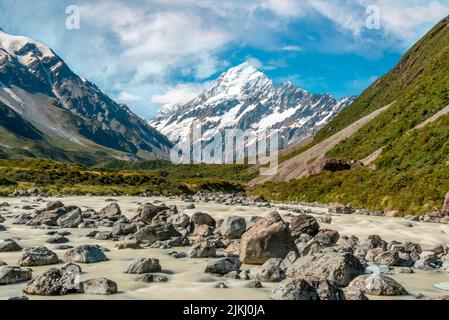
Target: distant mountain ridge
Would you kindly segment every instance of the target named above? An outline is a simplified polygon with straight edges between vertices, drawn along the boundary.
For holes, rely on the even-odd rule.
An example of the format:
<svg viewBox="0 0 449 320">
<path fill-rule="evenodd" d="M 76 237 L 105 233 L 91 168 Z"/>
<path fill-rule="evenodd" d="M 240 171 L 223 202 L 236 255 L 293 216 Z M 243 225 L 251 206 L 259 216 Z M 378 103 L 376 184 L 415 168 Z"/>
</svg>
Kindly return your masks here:
<svg viewBox="0 0 449 320">
<path fill-rule="evenodd" d="M 15 157 L 25 156 L 36 157 L 44 157 L 56 160 L 73 161 L 94 163 L 99 161 L 115 159 L 132 159 L 154 157 L 168 158 L 168 152 L 172 145 L 166 137 L 153 128 L 143 119 L 136 115 L 125 105 L 116 103 L 92 83 L 77 75 L 48 47 L 30 38 L 10 35 L 0 30 L 0 98 L 1 108 L 8 108 L 8 117 L 13 116 L 19 122 L 26 124 L 35 131 L 40 133 L 39 137 L 18 135 L 11 127 L 0 126 L 0 131 L 5 132 L 5 138 L 0 145 L 1 153 Z M 0 117 L 4 120 L 7 115 L 3 113 Z"/>
<path fill-rule="evenodd" d="M 185 141 L 189 135 L 193 121 L 201 123 L 203 130 L 203 136 L 205 141 L 227 129 L 253 130 L 259 132 L 270 129 L 278 130 L 280 138 L 280 147 L 286 147 L 314 134 L 354 100 L 354 97 L 348 97 L 338 100 L 328 94 L 313 94 L 297 87 L 289 82 L 277 85 L 264 74 L 248 63 L 244 63 L 226 71 L 203 92 L 190 102 L 182 105 L 167 105 L 162 107 L 155 119 L 151 120 L 150 124 L 163 133 L 174 143 Z"/>
</svg>

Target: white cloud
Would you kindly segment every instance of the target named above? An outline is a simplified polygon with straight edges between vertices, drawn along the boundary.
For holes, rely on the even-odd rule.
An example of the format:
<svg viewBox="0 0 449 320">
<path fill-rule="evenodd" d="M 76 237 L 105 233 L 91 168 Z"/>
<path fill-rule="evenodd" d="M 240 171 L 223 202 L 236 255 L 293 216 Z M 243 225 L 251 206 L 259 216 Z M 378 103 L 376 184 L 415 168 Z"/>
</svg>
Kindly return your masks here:
<svg viewBox="0 0 449 320">
<path fill-rule="evenodd" d="M 293 45 L 288 45 L 283 47 L 282 46 L 281 51 L 288 51 L 299 52 L 303 51 L 303 48 L 299 47 L 301 46 Z"/>
<path fill-rule="evenodd" d="M 184 104 L 194 99 L 210 85 L 209 81 L 204 83 L 186 83 L 178 84 L 174 86 L 167 89 L 165 93 L 157 95 L 151 96 L 151 102 L 159 104 Z"/>
<path fill-rule="evenodd" d="M 120 92 L 117 98 L 118 101 L 125 102 L 129 102 L 136 101 L 140 100 L 140 98 L 129 93 L 124 91 L 123 91 L 121 92 Z"/>
</svg>

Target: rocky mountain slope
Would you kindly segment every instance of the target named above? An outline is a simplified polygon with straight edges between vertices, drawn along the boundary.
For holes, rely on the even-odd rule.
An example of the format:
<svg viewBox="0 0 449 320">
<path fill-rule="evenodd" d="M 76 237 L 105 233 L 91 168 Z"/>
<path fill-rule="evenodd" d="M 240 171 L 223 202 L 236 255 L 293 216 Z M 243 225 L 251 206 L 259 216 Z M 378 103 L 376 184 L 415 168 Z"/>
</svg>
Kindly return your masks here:
<svg viewBox="0 0 449 320">
<path fill-rule="evenodd" d="M 404 55 L 396 66 L 387 74 L 375 82 L 352 104 L 319 131 L 313 141 L 309 145 L 295 151 L 280 167 L 280 173 L 287 164 L 289 173 L 282 180 L 294 180 L 288 183 L 269 183 L 259 189 L 261 193 L 279 198 L 300 199 L 311 201 L 341 201 L 357 206 L 379 210 L 396 209 L 404 213 L 423 213 L 440 207 L 449 188 L 449 114 L 449 16 L 439 23 Z M 356 169 L 337 172 L 324 171 L 320 174 L 297 180 L 303 171 L 295 169 L 303 165 L 301 160 L 307 152 L 333 136 L 376 110 L 383 111 L 357 131 L 328 150 L 325 155 L 329 159 L 344 161 L 364 160 L 365 165 Z M 275 175 L 269 180 L 278 180 L 281 176 Z M 296 171 L 297 176 L 289 174 Z M 254 182 L 265 182 L 258 179 Z"/>
<path fill-rule="evenodd" d="M 48 47 L 30 38 L 10 35 L 0 30 L 0 106 L 4 112 L 0 115 L 0 131 L 5 133 L 0 145 L 0 154 L 13 157 L 21 156 L 42 157 L 58 160 L 92 163 L 104 160 L 117 158 L 128 159 L 154 157 L 167 157 L 169 149 L 172 145 L 168 139 L 150 126 L 142 119 L 130 111 L 128 107 L 115 102 L 102 92 L 92 83 L 77 75 Z M 7 125 L 7 118 L 14 120 L 17 125 Z M 28 133 L 19 132 L 24 130 Z"/>
<path fill-rule="evenodd" d="M 329 94 L 313 94 L 299 88 L 288 82 L 280 85 L 274 84 L 266 75 L 246 62 L 225 72 L 202 93 L 195 99 L 184 105 L 167 105 L 162 107 L 158 115 L 150 124 L 169 137 L 172 142 L 183 142 L 190 136 L 192 121 L 197 121 L 201 124 L 203 132 L 203 141 L 209 142 L 211 138 L 218 134 L 222 134 L 227 129 L 253 130 L 259 133 L 269 129 L 277 130 L 280 137 L 280 146 L 284 148 L 300 140 L 314 135 L 318 129 L 322 127 L 353 101 L 354 97 L 347 97 L 338 101 Z"/>
</svg>

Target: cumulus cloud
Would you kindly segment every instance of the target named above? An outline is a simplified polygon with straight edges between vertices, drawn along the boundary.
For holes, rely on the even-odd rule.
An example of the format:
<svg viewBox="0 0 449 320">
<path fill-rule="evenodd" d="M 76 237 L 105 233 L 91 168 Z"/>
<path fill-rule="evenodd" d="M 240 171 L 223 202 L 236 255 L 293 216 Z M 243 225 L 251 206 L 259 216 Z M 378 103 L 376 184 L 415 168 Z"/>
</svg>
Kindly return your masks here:
<svg viewBox="0 0 449 320">
<path fill-rule="evenodd" d="M 151 96 L 151 102 L 159 104 L 184 104 L 192 100 L 207 88 L 210 83 L 206 82 L 204 83 L 181 83 L 167 89 L 165 93 L 157 95 Z"/>
<path fill-rule="evenodd" d="M 124 91 L 123 91 L 121 92 L 120 92 L 117 98 L 118 101 L 125 102 L 129 102 L 136 101 L 140 100 L 140 98 L 129 93 Z"/>
</svg>

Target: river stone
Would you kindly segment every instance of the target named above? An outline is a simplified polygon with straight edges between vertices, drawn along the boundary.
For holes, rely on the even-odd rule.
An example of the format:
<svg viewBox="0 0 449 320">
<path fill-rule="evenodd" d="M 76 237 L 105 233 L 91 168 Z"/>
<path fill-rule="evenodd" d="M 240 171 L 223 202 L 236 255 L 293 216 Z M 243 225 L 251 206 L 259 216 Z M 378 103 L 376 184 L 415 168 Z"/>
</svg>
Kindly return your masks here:
<svg viewBox="0 0 449 320">
<path fill-rule="evenodd" d="M 20 266 L 39 266 L 57 264 L 59 263 L 59 259 L 57 255 L 46 247 L 34 247 L 30 248 L 27 248 L 23 254 L 19 259 L 18 264 Z"/>
<path fill-rule="evenodd" d="M 67 238 L 63 236 L 59 235 L 55 235 L 46 240 L 46 243 L 53 244 L 59 244 L 68 243 L 70 240 Z"/>
<path fill-rule="evenodd" d="M 167 276 L 158 274 L 143 274 L 135 279 L 136 282 L 151 283 L 164 283 L 168 281 L 169 280 Z"/>
<path fill-rule="evenodd" d="M 131 224 L 127 223 L 122 223 L 118 222 L 114 224 L 112 231 L 113 236 L 125 236 L 131 234 L 133 234 L 137 232 L 137 228 L 136 224 L 132 223 Z"/>
<path fill-rule="evenodd" d="M 100 216 L 111 220 L 117 220 L 119 219 L 121 215 L 121 211 L 120 206 L 116 203 L 110 203 L 110 204 L 103 208 L 99 213 Z"/>
<path fill-rule="evenodd" d="M 129 264 L 125 273 L 132 274 L 141 274 L 159 272 L 162 270 L 158 259 L 146 258 L 140 258 L 133 261 Z"/>
<path fill-rule="evenodd" d="M 374 260 L 375 263 L 380 265 L 393 266 L 399 266 L 400 259 L 399 252 L 395 250 L 391 250 L 389 251 L 383 252 L 375 257 Z"/>
<path fill-rule="evenodd" d="M 225 218 L 220 228 L 220 231 L 223 236 L 224 237 L 228 239 L 239 239 L 246 230 L 246 222 L 244 218 L 243 217 L 235 216 L 231 216 Z"/>
<path fill-rule="evenodd" d="M 340 214 L 350 214 L 354 213 L 354 209 L 350 206 L 345 205 L 340 203 L 333 203 L 329 205 L 328 210 L 329 213 Z"/>
<path fill-rule="evenodd" d="M 357 258 L 353 254 L 349 253 L 325 252 L 327 253 L 317 253 L 301 257 L 294 262 L 292 266 L 287 269 L 286 273 L 287 277 L 294 277 L 298 276 L 310 278 L 333 280 L 338 286 L 345 287 L 351 282 L 351 280 L 365 272 L 365 268 Z"/>
<path fill-rule="evenodd" d="M 57 221 L 57 225 L 63 228 L 77 228 L 83 221 L 81 210 L 80 208 L 76 208 L 76 209 L 69 212 L 60 217 Z"/>
<path fill-rule="evenodd" d="M 208 273 L 219 274 L 223 275 L 228 274 L 228 273 L 233 271 L 238 272 L 242 264 L 239 259 L 240 258 L 234 257 L 225 257 L 227 258 L 223 258 L 213 261 L 209 262 L 206 268 L 205 272 Z"/>
<path fill-rule="evenodd" d="M 24 294 L 32 295 L 51 296 L 64 295 L 71 292 L 78 292 L 77 286 L 75 282 L 75 274 L 66 272 L 60 269 L 56 268 L 52 268 L 35 278 L 28 283 L 23 290 Z"/>
<path fill-rule="evenodd" d="M 195 225 L 201 225 L 205 224 L 214 227 L 216 226 L 216 222 L 209 214 L 200 212 L 197 212 L 192 215 L 191 220 Z"/>
<path fill-rule="evenodd" d="M 182 229 L 188 229 L 189 226 L 191 221 L 189 216 L 183 213 L 178 213 L 180 214 L 173 215 L 168 218 L 167 222 L 171 223 L 177 230 Z"/>
<path fill-rule="evenodd" d="M 6 266 L 7 264 L 7 263 L 1 260 L 0 261 L 0 266 Z"/>
<path fill-rule="evenodd" d="M 46 207 L 46 211 L 52 211 L 57 209 L 60 208 L 64 207 L 64 204 L 60 201 L 51 201 L 47 203 Z"/>
<path fill-rule="evenodd" d="M 241 239 L 240 258 L 241 261 L 246 264 L 262 264 L 271 258 L 279 258 L 284 259 L 289 252 L 297 250 L 295 243 L 291 235 L 288 225 L 285 223 L 277 212 L 272 212 L 265 218 L 258 220 L 255 225 L 243 234 Z"/>
<path fill-rule="evenodd" d="M 362 275 L 356 278 L 349 284 L 348 288 L 355 288 L 360 290 L 367 294 L 371 295 L 380 296 L 394 296 L 409 295 L 405 288 L 393 279 L 384 275 L 371 274 L 373 275 Z"/>
<path fill-rule="evenodd" d="M 347 300 L 360 301 L 364 301 L 369 300 L 368 298 L 363 291 L 357 288 L 353 287 L 349 287 L 342 289 L 344 295 L 344 299 Z"/>
<path fill-rule="evenodd" d="M 32 278 L 32 273 L 31 269 L 23 269 L 19 267 L 15 267 L 3 266 L 4 267 L 0 267 L 0 285 L 6 285 L 13 284 L 21 282 L 28 281 Z"/>
<path fill-rule="evenodd" d="M 273 290 L 271 294 L 271 299 L 276 300 L 301 300 L 305 301 L 312 300 L 319 300 L 318 294 L 316 290 L 309 282 L 302 278 L 294 278 L 280 285 Z"/>
<path fill-rule="evenodd" d="M 0 242 L 0 252 L 15 252 L 22 251 L 23 248 L 19 245 L 13 240 L 9 239 L 5 240 Z"/>
<path fill-rule="evenodd" d="M 345 300 L 345 297 L 343 292 L 335 282 L 328 280 L 315 279 L 311 278 L 306 280 L 310 281 L 309 282 L 316 290 L 320 299 L 321 300 L 325 300 L 336 301 Z"/>
<path fill-rule="evenodd" d="M 87 263 L 85 264 L 101 262 L 108 260 L 104 253 L 100 247 L 96 245 L 82 245 L 69 250 L 65 252 L 64 258 L 67 262 L 82 263 Z"/>
<path fill-rule="evenodd" d="M 5 231 L 6 231 L 6 227 L 2 225 L 0 225 L 0 232 Z"/>
<path fill-rule="evenodd" d="M 250 269 L 249 279 L 264 282 L 279 282 L 285 279 L 285 270 L 281 269 L 282 259 L 271 258 L 265 262 L 262 266 Z"/>
<path fill-rule="evenodd" d="M 316 219 L 312 216 L 305 214 L 301 214 L 297 216 L 296 216 L 291 220 L 290 225 L 291 233 L 294 240 L 298 239 L 301 235 L 301 234 L 305 233 L 311 236 L 315 236 L 318 232 L 320 227 Z"/>
<path fill-rule="evenodd" d="M 32 216 L 30 214 L 24 213 L 22 214 L 21 214 L 12 220 L 12 224 L 15 225 L 24 225 L 28 223 L 28 222 L 32 220 Z"/>
<path fill-rule="evenodd" d="M 181 236 L 179 232 L 174 228 L 172 224 L 161 222 L 156 224 L 145 227 L 139 230 L 134 234 L 134 238 L 139 242 L 143 243 L 152 244 L 157 241 L 163 241 L 168 240 L 173 237 L 177 237 Z"/>
<path fill-rule="evenodd" d="M 194 243 L 188 253 L 188 257 L 193 258 L 214 258 L 216 255 L 216 248 L 211 242 L 207 241 L 199 241 L 201 242 Z"/>
<path fill-rule="evenodd" d="M 109 295 L 114 294 L 118 292 L 118 288 L 117 284 L 113 281 L 105 278 L 100 278 L 96 279 L 93 279 L 87 280 L 82 283 L 82 292 L 86 294 L 99 295 Z"/>
<path fill-rule="evenodd" d="M 335 245 L 338 241 L 340 237 L 339 233 L 337 231 L 329 229 L 322 229 L 315 235 L 314 240 L 321 246 L 325 247 Z"/>
</svg>

